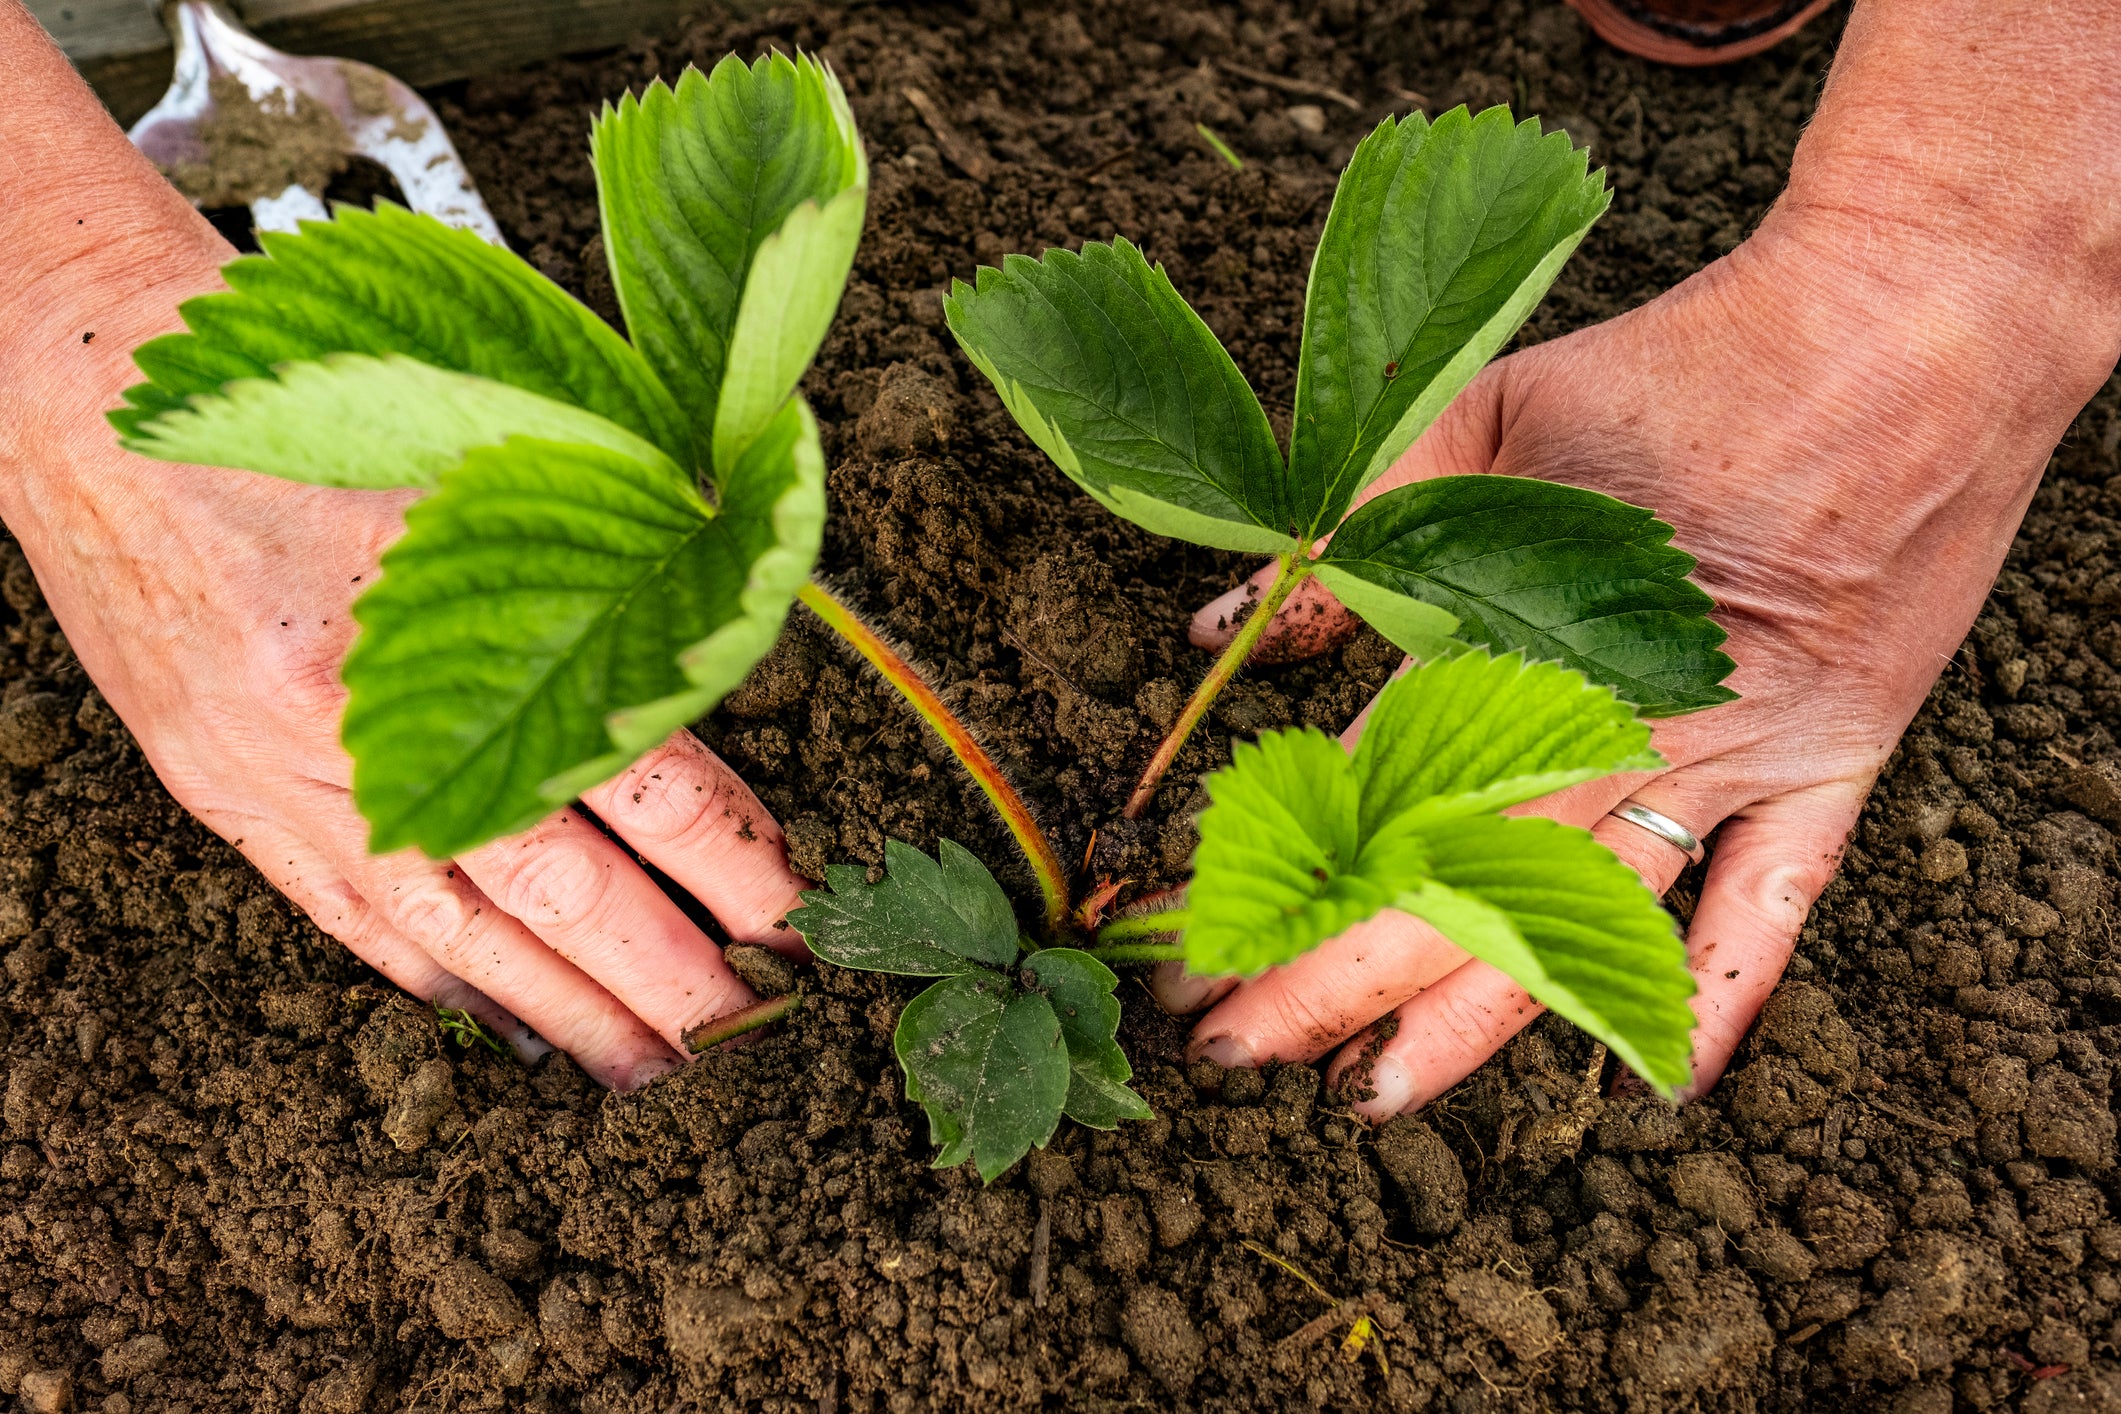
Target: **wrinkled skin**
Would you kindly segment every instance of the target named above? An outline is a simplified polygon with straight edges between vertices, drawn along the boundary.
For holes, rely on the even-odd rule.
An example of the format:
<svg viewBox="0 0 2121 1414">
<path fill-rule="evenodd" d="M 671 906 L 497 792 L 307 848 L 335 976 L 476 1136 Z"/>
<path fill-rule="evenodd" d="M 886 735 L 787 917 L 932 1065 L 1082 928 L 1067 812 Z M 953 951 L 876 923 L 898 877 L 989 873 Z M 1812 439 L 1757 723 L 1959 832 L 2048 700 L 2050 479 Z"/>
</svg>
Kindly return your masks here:
<svg viewBox="0 0 2121 1414">
<path fill-rule="evenodd" d="M 372 857 L 349 791 L 351 763 L 338 742 L 339 664 L 355 630 L 349 608 L 401 528 L 406 495 L 323 490 L 239 471 L 166 465 L 121 451 L 102 415 L 138 377 L 128 354 L 140 341 L 178 327 L 177 303 L 218 287 L 217 268 L 235 252 L 142 160 L 14 0 L 0 0 L 0 63 L 25 101 L 0 117 L 0 142 L 18 155 L 13 172 L 0 168 L 0 245 L 22 264 L 0 290 L 0 512 L 20 543 L 70 644 L 174 797 L 240 850 L 321 927 L 414 996 L 478 1010 L 530 1051 L 558 1045 L 603 1083 L 630 1087 L 682 1063 L 685 1030 L 755 1000 L 717 947 L 623 849 L 575 808 L 451 862 L 411 853 Z M 704 905 L 733 938 L 801 952 L 800 939 L 780 921 L 803 884 L 787 868 L 780 830 L 746 786 L 689 733 L 680 733 L 581 804 Z"/>
<path fill-rule="evenodd" d="M 2056 441 L 2114 364 L 2111 327 L 2085 326 L 2049 362 L 2024 354 L 2042 346 L 2052 290 L 2001 289 L 1992 272 L 1879 271 L 1847 258 L 1862 229 L 1841 215 L 1787 202 L 1752 241 L 1676 289 L 1619 319 L 1520 352 L 1490 367 L 1370 492 L 1430 476 L 1484 472 L 1562 480 L 1654 508 L 1700 562 L 1695 578 L 1716 600 L 1742 701 L 1656 724 L 1654 742 L 1670 769 L 1590 783 L 1526 808 L 1591 830 L 1661 894 L 1688 863 L 1678 847 L 1607 812 L 1631 797 L 1706 837 L 1718 831 L 1687 947 L 1698 985 L 1693 1094 L 1714 1083 L 1782 972 L 1809 907 L 1830 879 L 1877 772 L 1978 613 Z M 1160 972 L 1159 999 L 1181 1012 L 1214 1003 L 1195 1031 L 1194 1050 L 1228 1065 L 1318 1058 L 1355 1036 L 1331 1065 L 1373 1117 L 1423 1105 L 1461 1079 L 1540 1012 L 1521 989 L 1408 916 L 1390 912 L 1244 985 Z M 1283 610 L 1299 641 L 1262 640 L 1273 656 L 1320 650 L 1349 617 L 1313 580 Z M 1200 612 L 1192 630 L 1200 647 L 1220 647 L 1267 572 Z M 1399 1023 L 1388 1040 L 1365 1030 L 1388 1013 Z"/>
</svg>

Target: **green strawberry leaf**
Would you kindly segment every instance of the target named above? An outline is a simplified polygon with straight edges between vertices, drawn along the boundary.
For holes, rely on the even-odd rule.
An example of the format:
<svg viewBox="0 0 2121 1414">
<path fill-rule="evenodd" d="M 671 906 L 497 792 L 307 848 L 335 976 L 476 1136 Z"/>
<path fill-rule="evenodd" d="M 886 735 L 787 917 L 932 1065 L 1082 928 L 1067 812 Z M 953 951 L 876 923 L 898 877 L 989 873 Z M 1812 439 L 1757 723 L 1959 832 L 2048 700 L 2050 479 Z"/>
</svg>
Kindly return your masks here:
<svg viewBox="0 0 2121 1414">
<path fill-rule="evenodd" d="M 827 866 L 827 889 L 802 893 L 804 906 L 787 915 L 816 956 L 841 966 L 908 976 L 955 976 L 987 968 L 1006 969 L 1016 961 L 1020 934 L 1011 903 L 983 864 L 965 848 L 945 838 L 936 861 L 900 841 L 886 840 L 886 877 L 872 886 L 859 866 Z"/>
<path fill-rule="evenodd" d="M 168 461 L 235 467 L 313 484 L 360 489 L 431 488 L 474 447 L 499 445 L 514 435 L 599 446 L 646 462 L 664 458 L 662 452 L 625 429 L 589 411 L 493 380 L 449 371 L 399 355 L 336 354 L 282 366 L 276 376 L 234 380 L 213 394 L 194 394 L 185 405 L 139 421 L 121 443 L 133 451 Z"/>
<path fill-rule="evenodd" d="M 1686 1001 L 1696 990 L 1673 919 L 1637 875 L 1583 830 L 1543 819 L 1477 816 L 1452 819 L 1424 832 L 1431 877 L 1396 900 L 1396 906 L 1423 918 L 1454 943 L 1506 973 L 1536 999 L 1605 1043 L 1637 1074 L 1667 1096 L 1687 1082 L 1694 1015 Z"/>
<path fill-rule="evenodd" d="M 1608 689 L 1589 685 L 1580 675 L 1550 663 L 1527 664 L 1519 656 L 1495 657 L 1476 652 L 1415 667 L 1378 698 L 1354 755 L 1353 771 L 1360 788 L 1361 832 L 1369 840 L 1387 828 L 1423 827 L 1468 815 L 1489 813 L 1605 775 L 1659 769 L 1665 762 L 1650 746 L 1650 730 Z"/>
<path fill-rule="evenodd" d="M 383 578 L 354 605 L 361 631 L 342 671 L 350 693 L 342 735 L 355 760 L 354 793 L 378 854 L 413 845 L 444 858 L 529 825 L 591 784 L 617 772 L 638 748 L 613 749 L 612 715 L 681 698 L 688 709 L 706 700 L 701 681 L 732 682 L 741 675 L 733 660 L 769 647 L 794 591 L 784 583 L 814 557 L 822 507 L 822 459 L 800 401 L 788 405 L 780 432 L 759 442 L 792 458 L 800 447 L 808 467 L 782 473 L 777 515 L 715 513 L 687 472 L 666 458 L 642 459 L 599 446 L 515 437 L 497 447 L 475 447 L 430 496 L 408 509 L 406 534 L 382 558 Z M 728 645 L 715 661 L 698 665 L 688 655 L 719 641 Z M 753 479 L 770 488 L 777 478 L 758 468 Z M 797 536 L 793 545 L 770 538 L 785 528 Z M 769 575 L 759 568 L 769 556 L 784 562 Z"/>
<path fill-rule="evenodd" d="M 1114 1129 L 1121 1120 L 1150 1118 L 1151 1109 L 1127 1084 L 1133 1070 L 1115 1039 L 1122 1008 L 1113 994 L 1119 979 L 1104 963 L 1079 949 L 1047 948 L 1029 955 L 1019 969 L 1025 987 L 1044 994 L 1058 1017 L 1069 1056 L 1071 1079 L 1064 1107 L 1067 1116 L 1091 1128 Z"/>
<path fill-rule="evenodd" d="M 1319 564 L 1321 578 L 1338 593 L 1359 580 L 1371 594 L 1427 603 L 1458 618 L 1457 636 L 1504 653 L 1520 650 L 1533 660 L 1555 660 L 1609 687 L 1647 716 L 1674 715 L 1734 699 L 1735 694 L 1719 684 L 1735 665 L 1719 648 L 1726 633 L 1706 615 L 1713 601 L 1685 578 L 1697 562 L 1669 544 L 1673 529 L 1649 512 L 1594 492 L 1527 478 L 1477 475 L 1429 479 L 1394 489 L 1361 506 L 1340 525 Z M 1359 598 L 1351 605 L 1361 614 L 1371 605 Z"/>
<path fill-rule="evenodd" d="M 1646 730 L 1612 692 L 1562 668 L 1474 652 L 1416 667 L 1382 692 L 1354 759 L 1315 729 L 1268 732 L 1207 781 L 1212 804 L 1202 815 L 1183 944 L 1189 971 L 1249 974 L 1287 961 L 1391 905 L 1416 914 L 1609 1044 L 1649 1081 L 1667 1090 L 1684 1080 L 1692 985 L 1671 919 L 1630 870 L 1584 832 L 1533 819 L 1503 819 L 1494 811 L 1606 773 L 1656 768 Z"/>
<path fill-rule="evenodd" d="M 1290 458 L 1290 502 L 1301 508 L 1304 539 L 1332 530 L 1359 491 L 1391 465 L 1523 324 L 1589 228 L 1610 204 L 1602 174 L 1587 174 L 1587 156 L 1562 132 L 1542 137 L 1536 119 L 1514 124 L 1507 109 L 1497 107 L 1472 117 L 1461 107 L 1429 124 L 1418 115 L 1386 120 L 1359 145 L 1341 179 L 1313 263 L 1307 295 Z"/>
<path fill-rule="evenodd" d="M 1000 974 L 980 969 L 936 983 L 905 1006 L 894 1034 L 894 1050 L 908 1077 L 907 1095 L 923 1105 L 931 1121 L 931 1139 L 940 1149 L 933 1166 L 951 1168 L 971 1158 L 984 1181 L 991 1182 L 1035 1146 L 1044 1147 L 1056 1129 L 1073 1082 L 1069 1053 L 1054 1009 L 1043 994 L 1020 991 Z"/>
<path fill-rule="evenodd" d="M 475 375 L 592 412 L 657 447 L 681 466 L 696 466 L 709 444 L 694 442 L 688 421 L 642 357 L 607 325 L 521 259 L 469 233 L 385 203 L 372 212 L 342 205 L 331 222 L 306 222 L 299 234 L 261 233 L 265 255 L 237 259 L 222 269 L 230 292 L 194 298 L 179 308 L 191 332 L 152 339 L 135 351 L 134 359 L 149 381 L 126 390 L 126 407 L 109 414 L 123 438 L 138 439 L 149 422 L 237 380 L 272 378 L 281 367 L 340 353 L 403 356 L 447 371 Z"/>
<path fill-rule="evenodd" d="M 1086 245 L 1080 254 L 1050 249 L 1040 260 L 1008 255 L 1001 269 L 981 268 L 973 286 L 956 280 L 944 307 L 951 330 L 1031 440 L 1101 505 L 1153 532 L 1217 548 L 1275 553 L 1291 550 L 1301 517 L 1289 504 L 1282 461 L 1260 403 L 1212 332 L 1133 244 L 1123 239 Z"/>
<path fill-rule="evenodd" d="M 689 67 L 673 89 L 659 80 L 601 113 L 592 130 L 592 146 L 607 255 L 627 327 L 636 345 L 688 412 L 701 454 L 713 448 L 718 470 L 786 399 L 820 341 L 843 286 L 861 224 L 862 195 L 836 199 L 867 187 L 867 165 L 844 93 L 828 68 L 806 55 L 792 60 L 776 51 L 749 65 L 728 55 L 706 76 Z M 741 408 L 729 427 L 719 427 L 718 413 L 731 369 L 742 369 Z M 755 306 L 747 352 L 733 350 L 747 303 Z M 753 274 L 770 239 L 789 227 L 757 282 Z M 822 210 L 789 228 L 792 216 L 807 203 Z"/>
<path fill-rule="evenodd" d="M 1381 858 L 1368 870 L 1361 858 L 1359 785 L 1347 754 L 1336 741 L 1313 728 L 1265 733 L 1255 742 L 1235 745 L 1231 765 L 1206 779 L 1211 804 L 1198 819 L 1199 842 L 1188 892 L 1190 921 L 1183 937 L 1187 968 L 1197 974 L 1253 975 L 1301 953 L 1389 905 L 1393 896 L 1419 879 L 1419 859 Z"/>
</svg>

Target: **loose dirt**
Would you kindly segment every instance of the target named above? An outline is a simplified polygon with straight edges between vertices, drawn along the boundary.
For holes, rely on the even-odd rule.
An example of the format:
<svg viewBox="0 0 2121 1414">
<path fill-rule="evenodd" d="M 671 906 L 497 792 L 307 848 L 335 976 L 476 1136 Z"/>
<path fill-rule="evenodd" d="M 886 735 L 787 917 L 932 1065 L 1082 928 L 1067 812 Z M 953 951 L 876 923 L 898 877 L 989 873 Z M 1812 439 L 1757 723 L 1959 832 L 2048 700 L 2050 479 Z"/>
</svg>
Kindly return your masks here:
<svg viewBox="0 0 2121 1414">
<path fill-rule="evenodd" d="M 1182 1060 L 1183 1031 L 1131 984 L 1124 1036 L 1157 1119 L 1107 1136 L 1071 1128 L 992 1187 L 927 1167 L 926 1125 L 901 1095 L 888 1039 L 907 984 L 828 969 L 792 1024 L 634 1095 L 602 1095 L 561 1057 L 532 1068 L 446 1040 L 167 800 L 64 646 L 18 553 L 0 560 L 0 1047 L 6 1059 L 0 1226 L 0 1388 L 33 1411 L 709 1411 L 1809 1409 L 2080 1411 L 2121 1407 L 2121 1256 L 2110 1088 L 2121 1025 L 2112 889 L 2121 812 L 2121 398 L 2109 387 L 2064 444 L 1988 607 L 1899 750 L 1765 1020 L 1718 1092 L 1686 1109 L 1603 1096 L 1594 1048 L 1564 1024 L 1544 1021 L 1424 1115 L 1367 1130 L 1300 1068 L 1231 1073 Z M 1005 253 L 1128 233 L 1169 268 L 1286 425 L 1305 267 L 1340 161 L 1385 110 L 1508 101 L 1569 128 L 1611 170 L 1617 200 L 1525 337 L 1547 337 L 1640 303 L 1735 244 L 1774 196 L 1833 45 L 1831 24 L 1760 60 L 1714 74 L 1658 72 L 1604 50 L 1560 4 L 1369 0 L 1201 6 L 1134 3 L 783 11 L 438 94 L 442 111 L 516 249 L 611 316 L 584 133 L 593 104 L 686 62 L 798 43 L 828 55 L 851 90 L 874 160 L 873 226 L 810 392 L 835 461 L 828 571 L 924 661 L 1023 783 L 1068 856 L 1149 886 L 1183 868 L 1190 787 L 1174 786 L 1140 826 L 1116 820 L 1133 772 L 1205 660 L 1183 644 L 1187 613 L 1249 566 L 1154 539 L 1098 511 L 1023 441 L 942 329 L 944 285 Z M 777 810 L 805 870 L 951 834 L 1001 865 L 1009 847 L 912 718 L 813 625 L 802 622 L 704 730 Z M 1263 671 L 1229 694 L 1172 779 L 1215 765 L 1228 735 L 1295 721 L 1342 727 L 1392 669 L 1392 652 L 1367 634 L 1318 663 Z M 1253 82 L 1242 70 L 1301 78 L 1362 106 Z M 1204 121 L 1247 159 L 1235 172 L 1197 137 Z M 947 142 L 903 91 L 911 84 L 944 116 Z"/>
</svg>

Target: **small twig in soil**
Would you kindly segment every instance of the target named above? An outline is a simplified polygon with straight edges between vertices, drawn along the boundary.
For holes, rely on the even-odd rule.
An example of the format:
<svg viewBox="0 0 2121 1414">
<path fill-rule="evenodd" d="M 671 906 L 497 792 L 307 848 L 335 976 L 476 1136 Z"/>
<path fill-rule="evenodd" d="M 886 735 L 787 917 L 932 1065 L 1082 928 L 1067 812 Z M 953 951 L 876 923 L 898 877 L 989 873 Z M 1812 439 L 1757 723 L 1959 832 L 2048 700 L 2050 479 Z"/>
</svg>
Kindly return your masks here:
<svg viewBox="0 0 2121 1414">
<path fill-rule="evenodd" d="M 1875 1098 L 1862 1098 L 1857 1102 L 1876 1109 L 1904 1122 L 1948 1137 L 1956 1141 L 1973 1137 L 1970 1132 L 1932 1120 Z"/>
<path fill-rule="evenodd" d="M 1051 661 L 1031 648 L 1016 635 L 1013 629 L 1007 629 L 1002 635 L 1004 641 L 1017 648 L 1019 652 L 1050 673 L 1079 697 L 1089 696 Z"/>
<path fill-rule="evenodd" d="M 1362 105 L 1355 99 L 1327 85 L 1303 79 L 1286 77 L 1224 61 L 1216 61 L 1218 67 L 1232 76 L 1288 93 L 1322 98 L 1355 112 L 1362 112 Z"/>
<path fill-rule="evenodd" d="M 1425 95 L 1417 91 L 1402 87 L 1394 86 L 1387 90 L 1392 96 L 1421 110 L 1425 111 L 1432 106 L 1432 101 Z"/>
<path fill-rule="evenodd" d="M 900 91 L 919 114 L 933 134 L 941 154 L 977 182 L 986 183 L 990 176 L 991 164 L 987 156 L 964 138 L 945 117 L 937 104 L 921 89 L 907 84 Z"/>
<path fill-rule="evenodd" d="M 718 1018 L 711 1019 L 685 1031 L 682 1038 L 691 1054 L 700 1054 L 746 1033 L 761 1028 L 790 1014 L 801 1007 L 804 998 L 799 991 L 761 1001 Z"/>
<path fill-rule="evenodd" d="M 1029 1280 L 1029 1292 L 1035 1308 L 1042 1309 L 1047 1305 L 1050 1255 L 1051 1215 L 1047 1205 L 1042 1199 L 1032 1237 L 1031 1246 Z"/>
<path fill-rule="evenodd" d="M 1096 176 L 1133 155 L 1139 150 L 1139 143 L 1130 143 L 1083 169 L 1077 174 L 1080 179 L 1086 179 Z"/>
</svg>

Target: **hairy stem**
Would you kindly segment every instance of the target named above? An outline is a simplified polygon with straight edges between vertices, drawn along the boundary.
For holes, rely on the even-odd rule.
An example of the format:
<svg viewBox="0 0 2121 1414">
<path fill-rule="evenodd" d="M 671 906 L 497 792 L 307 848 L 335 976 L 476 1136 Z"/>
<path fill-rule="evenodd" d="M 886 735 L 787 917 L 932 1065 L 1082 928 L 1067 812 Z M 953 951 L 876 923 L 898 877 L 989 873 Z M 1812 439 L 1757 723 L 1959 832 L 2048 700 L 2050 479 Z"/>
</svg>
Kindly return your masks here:
<svg viewBox="0 0 2121 1414">
<path fill-rule="evenodd" d="M 1151 938 L 1183 931 L 1189 925 L 1189 913 L 1184 907 L 1156 912 L 1127 915 L 1111 920 L 1097 930 L 1096 939 L 1101 944 Z"/>
<path fill-rule="evenodd" d="M 801 1007 L 804 1000 L 800 992 L 766 999 L 731 1013 L 701 1023 L 685 1031 L 682 1038 L 689 1052 L 701 1054 L 748 1032 L 759 1029 L 790 1014 Z"/>
<path fill-rule="evenodd" d="M 1109 966 L 1154 963 L 1182 960 L 1184 955 L 1181 944 L 1128 943 L 1088 948 L 1083 951 Z"/>
<path fill-rule="evenodd" d="M 1056 936 L 1065 930 L 1069 909 L 1067 876 L 1052 845 L 1005 774 L 920 674 L 842 601 L 814 581 L 799 591 L 799 598 L 878 670 L 939 736 L 988 797 L 1031 866 L 1043 896 L 1046 929 Z"/>
<path fill-rule="evenodd" d="M 1292 552 L 1279 558 L 1276 576 L 1246 622 L 1200 684 L 1150 762 L 1123 811 L 1124 819 L 1138 819 L 1153 799 L 1156 788 L 1209 706 L 1245 663 L 1279 609 L 1303 578 L 1310 573 L 1309 560 Z"/>
</svg>

